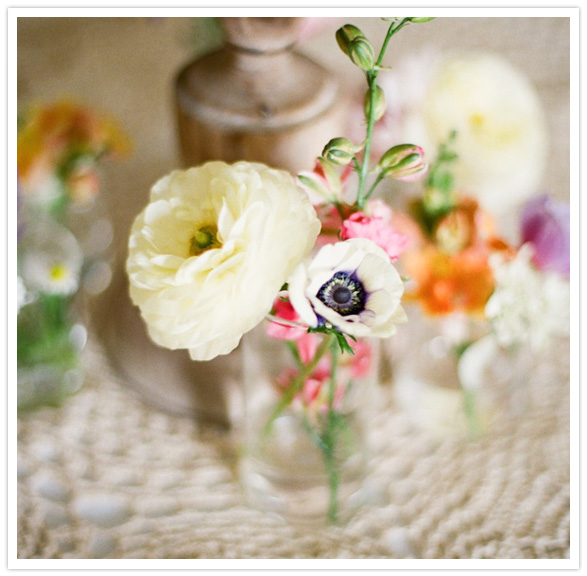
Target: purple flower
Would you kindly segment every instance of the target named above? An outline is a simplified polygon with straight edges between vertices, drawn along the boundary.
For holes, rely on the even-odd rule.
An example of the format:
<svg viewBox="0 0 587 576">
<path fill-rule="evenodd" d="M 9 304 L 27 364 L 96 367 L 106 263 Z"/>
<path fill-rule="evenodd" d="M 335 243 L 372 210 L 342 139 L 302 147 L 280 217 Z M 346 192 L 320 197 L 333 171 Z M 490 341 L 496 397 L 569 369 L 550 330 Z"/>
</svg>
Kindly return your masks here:
<svg viewBox="0 0 587 576">
<path fill-rule="evenodd" d="M 554 201 L 547 194 L 532 199 L 524 206 L 521 219 L 521 237 L 522 243 L 531 243 L 535 249 L 534 262 L 539 269 L 554 271 L 566 275 L 570 273 L 570 207 L 568 203 Z"/>
</svg>

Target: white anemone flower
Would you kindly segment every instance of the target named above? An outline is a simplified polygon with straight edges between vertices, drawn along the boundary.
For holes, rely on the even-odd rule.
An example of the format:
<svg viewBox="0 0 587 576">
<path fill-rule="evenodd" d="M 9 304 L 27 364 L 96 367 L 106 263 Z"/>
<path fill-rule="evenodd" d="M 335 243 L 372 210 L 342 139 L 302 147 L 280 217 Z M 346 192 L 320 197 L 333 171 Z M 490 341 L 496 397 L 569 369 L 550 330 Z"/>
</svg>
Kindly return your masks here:
<svg viewBox="0 0 587 576">
<path fill-rule="evenodd" d="M 256 163 L 241 162 L 231 165 L 221 162 L 211 162 L 185 171 L 176 170 L 158 181 L 152 188 L 149 203 L 135 220 L 131 231 L 126 269 L 129 277 L 131 298 L 139 307 L 150 337 L 156 344 L 171 349 L 187 349 L 194 360 L 205 361 L 234 350 L 243 335 L 260 323 L 271 309 L 274 299 L 294 268 L 311 251 L 320 229 L 320 223 L 306 194 L 299 188 L 289 173 Z"/>
<path fill-rule="evenodd" d="M 537 352 L 545 350 L 553 336 L 568 334 L 570 322 L 570 287 L 568 281 L 556 273 L 540 271 L 532 263 L 533 248 L 529 243 L 521 247 L 513 261 L 504 261 L 498 254 L 490 260 L 495 276 L 496 288 L 486 305 L 485 314 L 492 323 L 497 342 L 504 347 L 528 343 Z"/>
<path fill-rule="evenodd" d="M 371 337 L 386 338 L 396 333 L 396 324 L 407 321 L 406 315 L 400 304 L 404 289 L 404 285 L 399 274 L 384 251 L 372 241 L 364 238 L 356 238 L 323 246 L 312 260 L 299 265 L 288 280 L 290 301 L 303 322 L 313 327 L 328 324 L 353 337 Z"/>
<path fill-rule="evenodd" d="M 83 254 L 76 239 L 69 230 L 53 222 L 41 220 L 28 227 L 27 235 L 19 247 L 19 251 L 22 255 L 21 260 L 21 272 L 24 283 L 31 290 L 47 294 L 62 295 L 70 295 L 75 293 L 79 287 L 81 271 L 83 260 Z"/>
</svg>

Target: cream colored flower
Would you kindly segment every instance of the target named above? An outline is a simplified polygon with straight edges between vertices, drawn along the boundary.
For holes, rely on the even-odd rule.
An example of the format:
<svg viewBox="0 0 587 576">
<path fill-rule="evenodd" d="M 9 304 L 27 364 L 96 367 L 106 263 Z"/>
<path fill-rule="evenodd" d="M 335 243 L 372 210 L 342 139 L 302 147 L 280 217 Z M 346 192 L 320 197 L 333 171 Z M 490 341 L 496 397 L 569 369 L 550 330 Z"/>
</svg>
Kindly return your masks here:
<svg viewBox="0 0 587 576">
<path fill-rule="evenodd" d="M 313 260 L 307 263 L 301 263 L 288 280 L 290 301 L 303 322 L 313 327 L 325 324 L 330 324 L 346 334 L 357 337 L 371 337 L 386 338 L 396 333 L 396 324 L 408 320 L 400 303 L 405 288 L 398 272 L 391 263 L 387 254 L 371 240 L 363 238 L 355 238 L 322 247 Z"/>
<path fill-rule="evenodd" d="M 306 195 L 297 187 L 291 174 L 259 164 L 242 162 L 231 165 L 220 162 L 210 162 L 202 166 L 184 171 L 175 171 L 161 179 L 153 186 L 149 203 L 134 222 L 130 235 L 127 265 L 132 300 L 139 306 L 150 336 L 157 344 L 172 349 L 188 349 L 193 360 L 208 360 L 235 349 L 243 334 L 257 325 L 270 310 L 275 297 L 293 269 L 311 250 L 321 226 Z"/>
<path fill-rule="evenodd" d="M 452 129 L 458 134 L 454 148 L 460 157 L 454 166 L 456 181 L 459 188 L 475 195 L 483 206 L 493 212 L 502 214 L 519 204 L 534 193 L 541 180 L 547 149 L 547 132 L 545 116 L 536 93 L 526 78 L 500 57 L 482 52 L 444 58 L 437 66 L 414 118 L 407 122 L 411 125 L 409 136 L 417 140 L 432 158 L 440 143 L 446 140 Z"/>
</svg>

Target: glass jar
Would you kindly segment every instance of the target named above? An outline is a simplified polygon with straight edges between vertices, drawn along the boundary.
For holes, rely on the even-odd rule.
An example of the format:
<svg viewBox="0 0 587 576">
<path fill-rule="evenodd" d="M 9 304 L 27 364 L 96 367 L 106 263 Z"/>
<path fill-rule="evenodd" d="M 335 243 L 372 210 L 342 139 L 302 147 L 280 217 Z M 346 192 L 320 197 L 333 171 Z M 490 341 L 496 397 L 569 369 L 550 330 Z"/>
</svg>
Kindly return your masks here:
<svg viewBox="0 0 587 576">
<path fill-rule="evenodd" d="M 250 503 L 266 511 L 276 513 L 291 522 L 336 524 L 347 521 L 366 501 L 365 485 L 370 463 L 369 423 L 378 404 L 375 400 L 378 382 L 379 348 L 377 341 L 353 342 L 354 354 L 341 353 L 335 338 L 319 333 L 305 334 L 298 339 L 287 341 L 269 338 L 266 333 L 267 324 L 262 324 L 244 337 L 242 348 L 243 362 L 244 418 L 239 439 L 242 450 L 240 464 L 241 480 Z"/>
<path fill-rule="evenodd" d="M 525 378 L 532 363 L 531 352 L 525 348 L 504 348 L 498 345 L 490 331 L 489 323 L 482 318 L 464 313 L 453 313 L 435 316 L 425 315 L 418 306 L 405 307 L 409 320 L 395 339 L 391 348 L 393 377 L 393 396 L 396 404 L 415 426 L 441 436 L 464 436 L 475 437 L 487 431 L 498 419 L 517 414 L 524 410 L 528 402 L 528 388 L 525 384 Z"/>
<path fill-rule="evenodd" d="M 81 354 L 86 343 L 87 331 L 80 319 L 77 304 L 83 265 L 83 252 L 74 236 L 66 227 L 36 212 L 33 217 L 26 219 L 18 247 L 17 374 L 18 378 L 17 404 L 19 409 L 30 409 L 45 405 L 58 406 L 69 396 L 79 390 L 84 381 L 84 372 Z"/>
</svg>

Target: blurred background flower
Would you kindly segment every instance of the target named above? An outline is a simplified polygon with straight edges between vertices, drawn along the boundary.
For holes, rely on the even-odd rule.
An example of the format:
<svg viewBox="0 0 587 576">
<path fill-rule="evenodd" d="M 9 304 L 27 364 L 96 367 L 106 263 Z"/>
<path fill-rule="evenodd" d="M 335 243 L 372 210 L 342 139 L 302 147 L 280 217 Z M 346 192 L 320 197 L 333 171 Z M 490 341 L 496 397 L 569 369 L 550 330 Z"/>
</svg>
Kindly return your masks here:
<svg viewBox="0 0 587 576">
<path fill-rule="evenodd" d="M 45 404 L 58 405 L 82 386 L 84 375 L 81 353 L 85 344 L 87 315 L 85 309 L 86 299 L 105 290 L 112 279 L 112 258 L 113 227 L 100 195 L 99 163 L 106 157 L 118 157 L 130 152 L 129 139 L 115 120 L 73 100 L 59 100 L 50 103 L 36 102 L 26 107 L 19 115 L 17 149 L 18 177 L 18 303 L 18 408 L 34 408 Z"/>
<path fill-rule="evenodd" d="M 556 201 L 547 195 L 541 195 L 530 200 L 524 207 L 521 218 L 521 241 L 531 243 L 534 247 L 533 259 L 536 266 L 542 270 L 551 270 L 568 276 L 570 272 L 570 206 L 567 202 Z"/>
<path fill-rule="evenodd" d="M 380 129 L 372 152 L 379 155 L 388 147 L 402 141 L 414 141 L 420 144 L 428 157 L 434 157 L 452 132 L 456 132 L 454 148 L 458 158 L 453 167 L 455 182 L 458 187 L 478 200 L 482 207 L 497 215 L 507 214 L 536 193 L 544 174 L 547 150 L 547 128 L 545 114 L 536 92 L 526 76 L 497 54 L 471 51 L 453 55 L 424 50 L 409 55 L 390 70 L 382 71 L 379 80 L 387 96 L 387 109 L 379 123 Z M 359 115 L 359 98 L 354 113 Z"/>
</svg>

